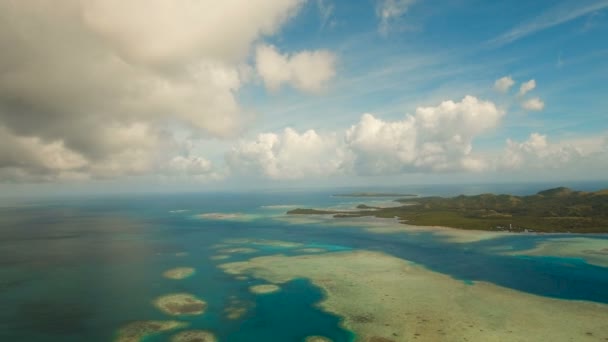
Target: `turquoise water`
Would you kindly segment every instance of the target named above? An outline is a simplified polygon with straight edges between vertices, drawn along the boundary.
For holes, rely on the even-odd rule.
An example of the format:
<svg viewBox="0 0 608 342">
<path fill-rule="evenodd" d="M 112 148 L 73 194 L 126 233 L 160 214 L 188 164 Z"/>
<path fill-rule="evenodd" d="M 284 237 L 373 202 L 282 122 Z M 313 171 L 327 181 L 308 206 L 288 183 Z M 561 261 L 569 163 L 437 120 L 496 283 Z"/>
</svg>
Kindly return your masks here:
<svg viewBox="0 0 608 342">
<path fill-rule="evenodd" d="M 254 245 L 257 253 L 233 255 L 229 260 L 216 261 L 209 259 L 218 252 L 212 246 L 230 238 L 261 238 L 302 243 L 304 247 L 338 251 L 362 248 L 381 251 L 403 258 L 469 283 L 482 280 L 534 294 L 565 299 L 579 299 L 608 303 L 608 269 L 588 264 L 579 259 L 548 257 L 518 257 L 495 254 L 496 248 L 527 249 L 542 241 L 560 236 L 521 235 L 464 244 L 453 244 L 430 234 L 374 234 L 352 227 L 330 228 L 314 225 L 291 225 L 272 219 L 271 215 L 279 214 L 289 209 L 263 207 L 286 204 L 313 206 L 341 205 L 345 202 L 359 204 L 361 200 L 330 197 L 331 192 L 287 192 L 259 194 L 240 194 L 236 193 L 107 197 L 49 200 L 0 208 L 0 299 L 3 309 L 0 313 L 0 341 L 111 341 L 120 327 L 131 321 L 172 319 L 151 305 L 155 297 L 176 292 L 188 292 L 208 301 L 206 314 L 182 319 L 191 323 L 191 327 L 211 330 L 223 341 L 302 341 L 307 335 L 324 335 L 336 341 L 351 341 L 355 335 L 340 326 L 340 318 L 322 311 L 316 306 L 324 295 L 306 279 L 298 279 L 284 285 L 279 292 L 265 295 L 252 295 L 247 288 L 263 282 L 254 279 L 238 280 L 217 268 L 217 264 L 279 253 L 290 255 L 301 254 L 294 249 Z M 243 222 L 204 220 L 194 215 L 213 212 L 252 214 L 257 219 Z M 163 271 L 178 266 L 196 267 L 195 276 L 179 281 L 162 278 Z M 223 312 L 235 297 L 250 310 L 238 320 L 228 319 Z M 146 341 L 167 341 L 171 333 L 155 335 Z M 431 187 L 427 193 L 440 190 Z M 608 236 L 594 236 L 606 240 Z"/>
</svg>

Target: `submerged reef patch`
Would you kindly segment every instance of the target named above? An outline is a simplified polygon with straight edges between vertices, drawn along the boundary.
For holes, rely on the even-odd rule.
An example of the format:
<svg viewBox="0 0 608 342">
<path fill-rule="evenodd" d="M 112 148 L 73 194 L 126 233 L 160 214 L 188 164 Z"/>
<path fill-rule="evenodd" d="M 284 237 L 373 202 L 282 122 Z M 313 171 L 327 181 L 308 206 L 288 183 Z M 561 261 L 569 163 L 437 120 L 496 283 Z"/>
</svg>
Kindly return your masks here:
<svg viewBox="0 0 608 342">
<path fill-rule="evenodd" d="M 163 277 L 170 279 L 177 280 L 185 279 L 186 278 L 191 276 L 195 273 L 195 269 L 191 267 L 178 267 L 176 268 L 170 269 L 166 271 L 163 273 Z"/>
<path fill-rule="evenodd" d="M 267 294 L 275 292 L 276 292 L 281 289 L 280 288 L 279 286 L 272 284 L 264 284 L 260 285 L 250 286 L 249 291 L 255 294 Z"/>
<path fill-rule="evenodd" d="M 231 296 L 229 299 L 228 304 L 224 309 L 224 313 L 225 317 L 231 320 L 235 320 L 240 318 L 248 312 L 254 305 L 254 304 L 248 301 L 244 301 L 239 299 L 235 296 Z"/>
<path fill-rule="evenodd" d="M 178 333 L 171 338 L 170 342 L 216 342 L 217 340 L 214 334 L 208 331 L 202 330 L 187 330 Z"/>
<path fill-rule="evenodd" d="M 159 297 L 154 301 L 154 305 L 160 310 L 171 315 L 199 315 L 205 312 L 207 305 L 207 303 L 193 295 L 185 293 L 177 293 L 175 294 L 171 294 Z"/>
<path fill-rule="evenodd" d="M 188 323 L 176 321 L 135 321 L 128 324 L 119 329 L 115 342 L 140 342 L 145 338 L 158 333 L 186 327 Z"/>
</svg>

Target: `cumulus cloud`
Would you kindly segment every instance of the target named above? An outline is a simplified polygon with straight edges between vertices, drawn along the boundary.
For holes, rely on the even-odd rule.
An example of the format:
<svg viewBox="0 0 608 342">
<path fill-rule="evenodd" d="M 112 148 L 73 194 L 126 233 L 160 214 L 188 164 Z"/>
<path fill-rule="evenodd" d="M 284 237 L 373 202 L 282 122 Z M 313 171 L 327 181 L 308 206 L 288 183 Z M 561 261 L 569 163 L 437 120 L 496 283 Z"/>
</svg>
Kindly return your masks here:
<svg viewBox="0 0 608 342">
<path fill-rule="evenodd" d="M 515 82 L 512 78 L 511 76 L 505 76 L 495 81 L 494 85 L 494 89 L 502 93 L 507 93 L 512 86 L 513 86 Z"/>
<path fill-rule="evenodd" d="M 105 38 L 127 59 L 138 63 L 157 64 L 173 64 L 194 61 L 201 59 L 212 59 L 218 61 L 237 61 L 246 56 L 251 42 L 263 35 L 273 34 L 298 8 L 304 0 L 260 0 L 252 1 L 230 0 L 217 1 L 205 0 L 201 1 L 179 0 L 170 1 L 160 0 L 90 0 L 83 2 L 83 14 L 86 24 L 97 33 Z M 146 16 L 140 15 L 145 8 Z"/>
<path fill-rule="evenodd" d="M 529 92 L 530 91 L 536 88 L 536 81 L 533 79 L 530 80 L 521 84 L 519 91 L 519 95 L 522 96 Z"/>
<path fill-rule="evenodd" d="M 414 115 L 409 115 L 401 122 L 385 122 L 367 114 L 363 116 L 360 122 L 349 129 L 346 134 L 347 144 L 354 154 L 354 165 L 356 173 L 365 174 L 376 174 L 429 171 L 480 170 L 484 168 L 483 162 L 472 155 L 472 142 L 475 137 L 495 127 L 504 113 L 491 102 L 480 100 L 472 96 L 467 96 L 459 102 L 445 101 L 434 107 L 418 107 Z"/>
<path fill-rule="evenodd" d="M 74 170 L 96 177 L 111 177 L 123 174 L 138 174 L 161 168 L 158 163 L 172 159 L 166 154 L 178 153 L 171 133 L 163 129 L 169 123 L 175 123 L 199 136 L 232 137 L 240 133 L 248 119 L 237 99 L 237 93 L 247 79 L 246 58 L 252 43 L 265 36 L 274 34 L 300 7 L 303 0 L 216 1 L 106 0 L 70 0 L 60 1 L 0 1 L 0 125 L 7 140 L 15 149 L 11 154 L 1 153 L 0 165 L 17 175 L 38 174 L 43 170 L 50 176 Z M 35 156 L 32 149 L 37 149 L 52 157 Z M 304 87 L 313 87 L 302 81 Z"/>
<path fill-rule="evenodd" d="M 608 150 L 605 145 L 605 139 L 595 140 L 590 143 L 565 141 L 560 143 L 550 143 L 546 135 L 542 135 L 538 133 L 532 133 L 526 141 L 519 142 L 508 139 L 506 148 L 503 154 L 501 167 L 513 170 L 524 169 L 530 170 L 539 169 L 560 169 L 570 167 L 581 168 L 598 159 L 598 154 L 606 154 Z"/>
<path fill-rule="evenodd" d="M 347 159 L 344 150 L 339 147 L 339 142 L 334 135 L 319 135 L 315 130 L 309 130 L 303 133 L 299 133 L 293 129 L 287 128 L 281 133 L 267 133 L 261 134 L 253 141 L 243 141 L 232 149 L 226 156 L 226 162 L 233 172 L 258 174 L 275 179 L 286 179 L 309 178 L 334 174 L 341 172 Z"/>
<path fill-rule="evenodd" d="M 195 156 L 177 156 L 169 160 L 164 169 L 159 172 L 167 177 L 176 178 L 186 178 L 192 180 L 192 179 L 201 181 L 216 180 L 222 179 L 227 176 L 224 171 L 219 169 L 210 161 L 203 157 Z"/>
<path fill-rule="evenodd" d="M 302 51 L 292 55 L 282 54 L 273 45 L 261 45 L 257 47 L 256 56 L 256 70 L 268 89 L 275 91 L 279 89 L 283 84 L 289 84 L 300 90 L 308 92 L 317 92 L 323 89 L 327 82 L 333 78 L 335 74 L 335 65 L 336 59 L 335 55 L 330 52 L 325 50 L 307 51 Z"/>
<path fill-rule="evenodd" d="M 534 111 L 540 111 L 544 109 L 544 103 L 540 98 L 536 97 L 527 100 L 522 103 L 522 107 L 527 110 Z"/>
<path fill-rule="evenodd" d="M 416 1 L 414 0 L 378 0 L 376 4 L 376 16 L 380 19 L 379 30 L 381 34 L 387 34 L 390 30 L 391 25 L 399 18 L 405 14 L 408 10 L 411 5 Z"/>
<path fill-rule="evenodd" d="M 419 107 L 414 115 L 407 115 L 403 120 L 391 122 L 382 120 L 371 114 L 364 114 L 358 122 L 341 133 L 321 135 L 312 130 L 300 134 L 292 129 L 286 129 L 282 134 L 268 133 L 259 135 L 255 141 L 243 142 L 235 147 L 227 156 L 227 162 L 232 170 L 241 171 L 246 170 L 273 178 L 300 178 L 314 176 L 338 174 L 383 175 L 413 172 L 480 171 L 488 167 L 483 160 L 472 153 L 472 142 L 474 138 L 492 129 L 497 125 L 504 113 L 491 102 L 483 101 L 471 96 L 467 96 L 459 102 L 445 101 L 434 107 Z"/>
</svg>

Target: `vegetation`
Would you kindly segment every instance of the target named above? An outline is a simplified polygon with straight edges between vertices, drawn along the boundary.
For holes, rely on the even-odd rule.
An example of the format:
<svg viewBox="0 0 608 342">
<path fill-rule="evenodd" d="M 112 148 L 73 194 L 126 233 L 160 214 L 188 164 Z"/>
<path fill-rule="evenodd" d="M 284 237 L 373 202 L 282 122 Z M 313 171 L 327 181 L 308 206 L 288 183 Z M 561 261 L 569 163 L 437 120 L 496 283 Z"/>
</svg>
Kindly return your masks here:
<svg viewBox="0 0 608 342">
<path fill-rule="evenodd" d="M 574 191 L 568 188 L 560 187 L 539 192 L 535 195 L 523 196 L 484 194 L 472 196 L 462 195 L 450 198 L 438 197 L 428 197 L 413 199 L 399 199 L 395 201 L 404 205 L 390 208 L 380 208 L 363 205 L 358 206 L 356 211 L 305 209 L 290 210 L 287 214 L 331 214 L 335 217 L 356 217 L 369 216 L 385 218 L 397 218 L 403 223 L 426 226 L 444 226 L 462 229 L 525 232 L 523 231 L 589 233 L 608 233 L 608 190 L 593 192 Z"/>
</svg>

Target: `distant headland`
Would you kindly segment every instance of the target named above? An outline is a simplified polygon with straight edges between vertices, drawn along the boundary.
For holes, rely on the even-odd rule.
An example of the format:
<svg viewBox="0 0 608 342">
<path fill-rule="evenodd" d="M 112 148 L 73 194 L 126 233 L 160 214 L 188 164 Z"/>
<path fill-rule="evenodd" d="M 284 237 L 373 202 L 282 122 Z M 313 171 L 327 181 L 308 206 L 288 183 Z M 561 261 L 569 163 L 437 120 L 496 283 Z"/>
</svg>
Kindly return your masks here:
<svg viewBox="0 0 608 342">
<path fill-rule="evenodd" d="M 441 197 L 401 198 L 396 200 L 401 206 L 387 208 L 359 205 L 356 211 L 311 209 L 298 208 L 287 212 L 289 214 L 312 215 L 329 214 L 337 218 L 362 217 L 368 216 L 382 218 L 398 218 L 401 223 L 423 226 L 442 226 L 461 229 L 477 230 L 521 232 L 560 232 L 583 233 L 608 233 L 608 189 L 592 192 L 577 191 L 563 187 L 559 187 L 538 192 L 537 194 L 526 196 L 483 194 L 471 196 Z M 375 196 L 352 196 L 356 197 L 377 197 Z"/>
</svg>

